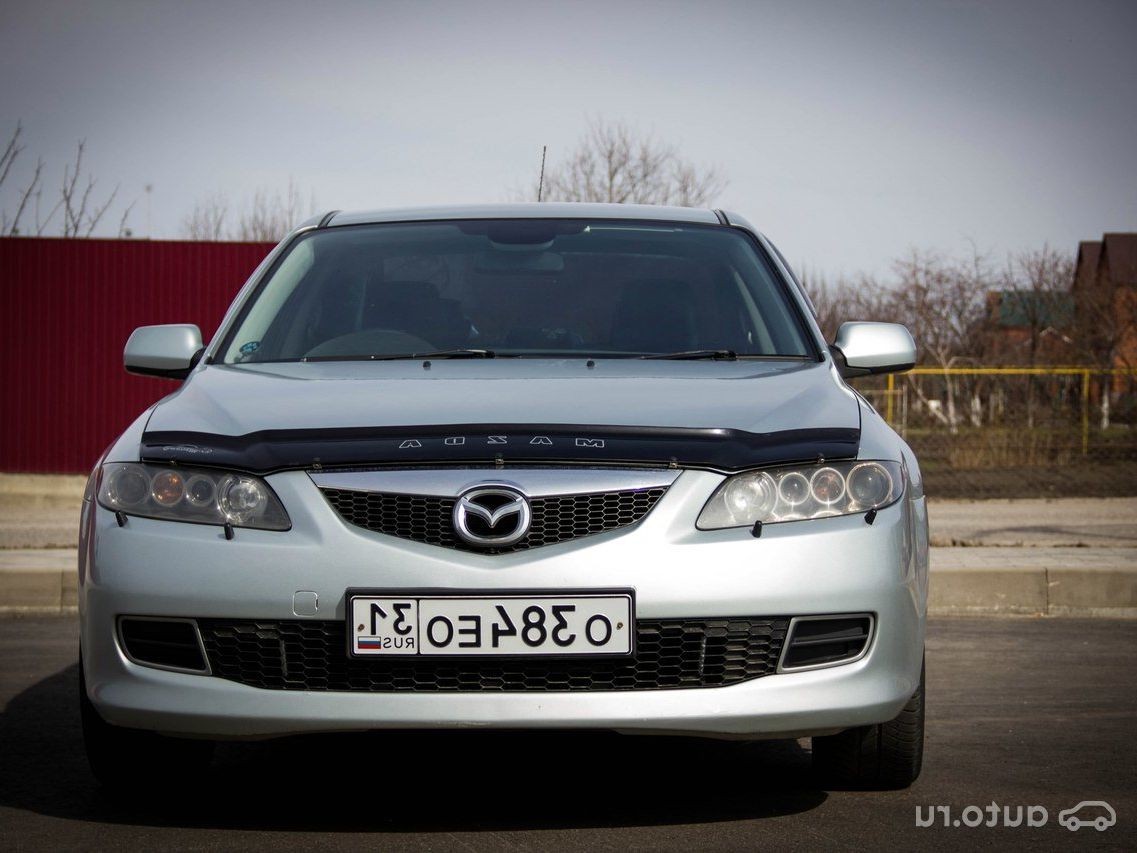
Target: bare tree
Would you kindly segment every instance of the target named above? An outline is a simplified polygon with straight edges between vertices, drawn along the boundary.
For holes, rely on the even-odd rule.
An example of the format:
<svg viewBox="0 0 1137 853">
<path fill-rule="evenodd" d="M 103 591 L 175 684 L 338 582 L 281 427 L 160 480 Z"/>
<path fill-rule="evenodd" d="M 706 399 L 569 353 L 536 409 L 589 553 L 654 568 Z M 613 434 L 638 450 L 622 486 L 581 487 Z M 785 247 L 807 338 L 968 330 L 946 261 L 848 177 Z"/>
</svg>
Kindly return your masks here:
<svg viewBox="0 0 1137 853">
<path fill-rule="evenodd" d="M 30 201 L 35 197 L 37 212 L 35 234 L 41 234 L 47 222 L 40 223 L 38 212 L 38 201 L 44 166 L 42 159 L 37 159 L 32 176 L 27 185 L 17 193 L 16 207 L 14 212 L 10 217 L 6 211 L 0 212 L 0 235 L 14 236 L 20 234 L 20 223 Z M 18 122 L 0 158 L 0 188 L 1 190 L 19 156 L 25 147 L 19 142 L 23 131 L 21 122 Z"/>
<path fill-rule="evenodd" d="M 24 150 L 24 146 L 20 145 L 20 137 L 22 133 L 22 124 L 18 122 L 2 154 L 0 154 L 0 187 L 2 187 L 20 153 Z"/>
<path fill-rule="evenodd" d="M 1073 259 L 1044 245 L 1042 249 L 1020 253 L 1010 259 L 1003 274 L 1002 291 L 998 295 L 1000 310 L 1007 301 L 1013 324 L 1027 333 L 1010 352 L 1005 348 L 996 355 L 1000 361 L 1023 362 L 1031 368 L 1037 365 L 1045 343 L 1053 343 L 1047 350 L 1052 353 L 1057 350 L 1056 344 L 1072 341 L 1063 330 L 1069 330 L 1072 320 L 1072 300 L 1069 290 L 1074 268 Z M 1028 428 L 1034 428 L 1037 378 L 1031 374 L 1026 377 L 1026 422 Z"/>
<path fill-rule="evenodd" d="M 117 186 L 105 200 L 100 203 L 93 195 L 97 181 L 88 173 L 85 180 L 80 184 L 85 150 L 85 140 L 80 140 L 77 145 L 76 157 L 73 165 L 65 165 L 61 191 L 62 206 L 64 219 L 63 226 L 63 237 L 89 237 L 115 200 L 119 187 Z"/>
<path fill-rule="evenodd" d="M 805 291 L 809 296 L 816 312 L 816 318 L 824 336 L 829 342 L 833 339 L 840 324 L 849 318 L 847 307 L 848 303 L 848 293 L 841 278 L 833 283 L 823 275 L 815 272 L 803 266 L 798 272 L 798 277 Z"/>
<path fill-rule="evenodd" d="M 34 220 L 30 231 L 37 236 L 42 235 L 59 211 L 63 210 L 62 235 L 66 237 L 90 237 L 113 204 L 118 196 L 118 186 L 103 200 L 95 193 L 96 181 L 89 173 L 83 174 L 85 141 L 79 140 L 74 162 L 65 165 L 58 198 L 43 211 L 43 178 L 46 165 L 42 159 L 37 160 L 27 184 L 17 192 L 14 212 L 0 211 L 0 234 L 10 236 L 21 235 L 21 222 L 30 209 Z M 0 189 L 12 173 L 12 169 L 25 147 L 20 141 L 23 131 L 22 124 L 18 123 L 0 155 Z M 124 209 L 119 221 L 117 236 L 129 235 L 126 223 L 133 206 L 133 202 Z"/>
<path fill-rule="evenodd" d="M 188 239 L 203 241 L 218 241 L 224 239 L 225 222 L 229 208 L 229 201 L 223 193 L 218 192 L 198 200 L 192 210 L 183 221 L 183 232 Z"/>
<path fill-rule="evenodd" d="M 238 241 L 259 242 L 276 242 L 283 238 L 288 231 L 297 224 L 304 215 L 303 202 L 300 191 L 290 178 L 286 194 L 272 193 L 264 189 L 258 189 L 254 194 L 250 204 L 240 215 L 232 236 Z M 310 210 L 315 208 L 314 198 L 310 204 Z"/>
<path fill-rule="evenodd" d="M 118 238 L 129 238 L 133 236 L 133 231 L 127 225 L 129 217 L 137 201 L 132 201 L 123 211 L 120 217 L 116 234 Z"/>
<path fill-rule="evenodd" d="M 932 361 L 942 367 L 951 367 L 964 360 L 973 360 L 979 357 L 981 340 L 975 335 L 986 319 L 986 297 L 997 281 L 988 256 L 973 251 L 972 257 L 962 260 L 947 259 L 935 253 L 913 251 L 894 263 L 893 269 L 897 282 L 894 316 L 905 317 L 914 334 Z"/>
<path fill-rule="evenodd" d="M 182 234 L 189 239 L 207 241 L 230 240 L 246 242 L 277 242 L 305 217 L 314 213 L 316 206 L 315 195 L 310 195 L 306 206 L 300 188 L 290 179 L 284 192 L 275 192 L 263 187 L 256 190 L 231 223 L 232 204 L 224 193 L 215 192 L 198 200 L 188 215 L 183 219 Z"/>
<path fill-rule="evenodd" d="M 271 196 L 266 190 L 258 189 L 254 194 L 250 203 L 239 215 L 234 235 L 238 241 L 263 242 L 279 240 L 288 229 L 291 219 L 288 215 L 287 203 L 282 201 L 279 194 Z"/>
<path fill-rule="evenodd" d="M 957 380 L 947 370 L 964 362 L 981 360 L 987 337 L 981 333 L 986 324 L 987 294 L 997 282 L 988 257 L 973 249 L 972 257 L 959 261 L 949 260 L 933 253 L 912 252 L 894 264 L 894 272 L 899 280 L 894 307 L 895 316 L 904 317 L 929 360 L 944 369 L 943 382 L 946 396 L 941 406 L 931 406 L 918 385 L 909 378 L 917 395 L 933 414 L 954 432 L 960 421 L 957 403 Z"/>
<path fill-rule="evenodd" d="M 957 380 L 947 370 L 962 363 L 982 361 L 989 346 L 990 336 L 987 332 L 987 293 L 998 285 L 999 279 L 986 256 L 973 249 L 972 257 L 960 260 L 946 258 L 934 253 L 914 251 L 894 262 L 890 281 L 864 274 L 830 283 L 816 276 L 808 277 L 805 285 L 818 310 L 820 324 L 828 336 L 834 335 L 841 322 L 852 320 L 872 320 L 901 323 L 909 327 L 918 343 L 921 360 L 946 369 L 942 378 L 944 399 L 932 398 L 926 388 L 909 377 L 910 389 L 933 418 L 954 431 L 961 420 L 957 399 L 960 393 Z M 972 421 L 980 416 L 981 407 L 976 399 L 971 399 Z"/>
<path fill-rule="evenodd" d="M 1075 341 L 1081 356 L 1086 362 L 1102 368 L 1113 368 L 1118 362 L 1127 367 L 1136 367 L 1127 356 L 1132 350 L 1124 344 L 1137 337 L 1137 312 L 1133 308 L 1137 300 L 1131 287 L 1118 282 L 1114 275 L 1100 281 L 1095 279 L 1088 287 L 1080 287 L 1076 295 Z"/>
<path fill-rule="evenodd" d="M 31 199 L 35 199 L 35 213 L 33 230 L 36 236 L 41 235 L 58 207 L 58 202 L 49 213 L 48 217 L 42 221 L 39 212 L 40 207 L 39 203 L 42 191 L 42 176 L 45 165 L 42 159 L 37 159 L 32 176 L 25 188 L 20 191 L 16 208 L 9 227 L 5 227 L 0 223 L 0 233 L 5 233 L 12 237 L 20 234 L 20 223 Z"/>
<path fill-rule="evenodd" d="M 1065 337 L 1064 329 L 1069 329 L 1073 319 L 1070 286 L 1074 271 L 1074 262 L 1071 256 L 1056 251 L 1045 245 L 1039 250 L 1023 252 L 1011 258 L 1004 273 L 1004 298 L 1009 297 L 1015 300 L 1015 313 L 1027 331 L 1026 350 L 1018 360 L 1024 360 L 1030 366 L 1036 365 L 1046 337 Z"/>
<path fill-rule="evenodd" d="M 851 278 L 841 277 L 832 282 L 820 275 L 805 271 L 801 275 L 802 284 L 816 308 L 818 322 L 827 340 L 833 340 L 841 324 L 848 321 L 867 320 L 901 322 L 897 317 L 896 295 L 892 285 L 882 283 L 874 276 L 861 273 Z"/>
<path fill-rule="evenodd" d="M 726 182 L 715 169 L 701 170 L 681 156 L 673 146 L 660 143 L 649 136 L 638 135 L 622 123 L 609 124 L 599 120 L 591 122 L 588 130 L 566 161 L 546 169 L 542 200 L 551 201 L 667 204 L 687 206 L 708 206 L 726 186 Z M 533 197 L 538 196 L 534 185 Z"/>
</svg>

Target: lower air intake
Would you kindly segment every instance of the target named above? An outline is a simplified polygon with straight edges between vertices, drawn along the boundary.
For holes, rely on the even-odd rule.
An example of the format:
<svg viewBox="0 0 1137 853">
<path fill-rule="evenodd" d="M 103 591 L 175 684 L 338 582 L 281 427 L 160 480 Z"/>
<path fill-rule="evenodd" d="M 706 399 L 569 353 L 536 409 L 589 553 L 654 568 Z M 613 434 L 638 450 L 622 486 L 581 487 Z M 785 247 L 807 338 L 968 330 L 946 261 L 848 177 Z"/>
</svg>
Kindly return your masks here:
<svg viewBox="0 0 1137 853">
<path fill-rule="evenodd" d="M 118 624 L 123 647 L 130 659 L 136 663 L 163 668 L 205 673 L 208 669 L 196 628 L 190 620 L 158 619 L 123 617 Z"/>
<path fill-rule="evenodd" d="M 861 657 L 866 651 L 873 629 L 873 617 L 868 614 L 816 617 L 800 617 L 793 620 L 790 629 L 790 633 L 781 667 L 782 671 L 818 667 L 850 662 Z"/>
<path fill-rule="evenodd" d="M 775 673 L 790 619 L 786 618 L 750 617 L 725 619 L 640 621 L 637 625 L 635 656 L 617 659 L 436 659 L 419 657 L 381 659 L 348 657 L 345 624 L 341 621 L 198 620 L 213 674 L 253 687 L 286 690 L 385 692 L 435 692 L 616 691 L 726 686 Z"/>
</svg>

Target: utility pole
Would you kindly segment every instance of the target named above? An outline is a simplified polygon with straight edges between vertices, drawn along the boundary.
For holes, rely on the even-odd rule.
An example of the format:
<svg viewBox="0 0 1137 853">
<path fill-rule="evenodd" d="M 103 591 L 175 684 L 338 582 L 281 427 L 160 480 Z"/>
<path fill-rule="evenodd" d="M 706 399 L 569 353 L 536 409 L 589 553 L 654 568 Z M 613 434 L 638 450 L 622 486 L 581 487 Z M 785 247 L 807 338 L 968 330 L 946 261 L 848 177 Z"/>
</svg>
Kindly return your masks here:
<svg viewBox="0 0 1137 853">
<path fill-rule="evenodd" d="M 547 147 L 548 146 L 543 144 L 539 181 L 537 200 L 538 202 L 542 202 L 543 192 L 543 184 Z"/>
<path fill-rule="evenodd" d="M 146 195 L 146 235 L 147 239 L 152 239 L 151 220 L 151 201 L 153 186 L 150 182 L 144 185 L 144 191 Z"/>
</svg>

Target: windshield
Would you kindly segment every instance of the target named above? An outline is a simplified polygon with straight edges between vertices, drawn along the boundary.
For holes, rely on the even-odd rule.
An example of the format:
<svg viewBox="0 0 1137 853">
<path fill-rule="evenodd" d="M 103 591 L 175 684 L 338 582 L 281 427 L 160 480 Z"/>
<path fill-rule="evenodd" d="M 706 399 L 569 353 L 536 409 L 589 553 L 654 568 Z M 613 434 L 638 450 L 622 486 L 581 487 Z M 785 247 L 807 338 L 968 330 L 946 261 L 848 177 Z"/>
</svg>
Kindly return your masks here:
<svg viewBox="0 0 1137 853">
<path fill-rule="evenodd" d="M 748 357 L 810 357 L 812 353 L 793 305 L 752 242 L 743 234 L 725 227 L 621 222 L 522 219 L 351 226 L 312 231 L 295 241 L 246 305 L 225 340 L 221 357 L 224 363 L 413 357 Z"/>
</svg>

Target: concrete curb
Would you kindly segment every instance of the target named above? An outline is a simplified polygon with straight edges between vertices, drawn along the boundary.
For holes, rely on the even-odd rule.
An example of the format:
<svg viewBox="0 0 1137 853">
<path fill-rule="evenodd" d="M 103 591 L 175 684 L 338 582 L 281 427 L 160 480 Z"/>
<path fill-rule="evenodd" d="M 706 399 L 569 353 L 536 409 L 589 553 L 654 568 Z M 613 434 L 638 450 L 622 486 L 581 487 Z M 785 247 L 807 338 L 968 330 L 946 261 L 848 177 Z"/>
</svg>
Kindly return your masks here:
<svg viewBox="0 0 1137 853">
<path fill-rule="evenodd" d="M 1094 548 L 1060 547 L 1021 548 L 982 547 L 978 548 L 932 548 L 929 611 L 937 615 L 964 615 L 987 614 L 1137 618 L 1137 548 Z"/>
<path fill-rule="evenodd" d="M 1137 618 L 1137 572 L 1124 570 L 1058 569 L 957 570 L 942 569 L 931 572 L 929 588 L 929 612 L 933 615 L 1035 615 L 1068 617 Z"/>
<path fill-rule="evenodd" d="M 0 573 L 0 596 L 6 604 L 0 605 L 0 616 L 14 614 L 47 615 L 60 614 L 64 615 L 77 613 L 77 579 L 75 571 L 57 572 L 6 572 Z"/>
<path fill-rule="evenodd" d="M 1137 549 L 1036 548 L 933 548 L 928 607 L 932 615 L 1010 616 L 1021 615 L 1064 617 L 1137 618 Z M 0 614 L 73 614 L 77 609 L 76 549 L 0 550 Z"/>
<path fill-rule="evenodd" d="M 22 549 L 18 550 L 0 550 L 0 614 L 68 614 L 77 611 L 77 551 L 73 549 Z"/>
<path fill-rule="evenodd" d="M 81 475 L 40 475 L 0 473 L 0 506 L 39 507 L 43 508 L 62 507 L 73 509 L 77 515 L 86 484 L 86 477 Z"/>
</svg>

